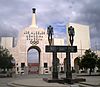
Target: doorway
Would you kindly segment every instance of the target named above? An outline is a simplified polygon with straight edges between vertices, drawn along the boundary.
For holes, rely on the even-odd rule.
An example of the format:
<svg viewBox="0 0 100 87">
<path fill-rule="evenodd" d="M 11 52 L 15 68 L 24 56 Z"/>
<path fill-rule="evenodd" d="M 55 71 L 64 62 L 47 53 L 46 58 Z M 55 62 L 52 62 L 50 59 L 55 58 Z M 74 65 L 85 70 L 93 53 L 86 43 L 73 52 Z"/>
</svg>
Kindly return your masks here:
<svg viewBox="0 0 100 87">
<path fill-rule="evenodd" d="M 31 74 L 39 74 L 40 62 L 40 52 L 41 52 L 39 47 L 35 46 L 31 46 L 28 50 L 27 52 L 27 56 L 28 66 L 28 73 Z"/>
</svg>

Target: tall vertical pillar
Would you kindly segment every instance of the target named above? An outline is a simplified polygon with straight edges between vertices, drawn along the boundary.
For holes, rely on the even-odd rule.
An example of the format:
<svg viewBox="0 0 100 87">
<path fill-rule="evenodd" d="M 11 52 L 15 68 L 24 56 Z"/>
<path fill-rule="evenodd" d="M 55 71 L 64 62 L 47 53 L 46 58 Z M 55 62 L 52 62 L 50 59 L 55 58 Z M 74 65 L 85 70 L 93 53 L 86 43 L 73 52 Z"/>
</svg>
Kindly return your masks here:
<svg viewBox="0 0 100 87">
<path fill-rule="evenodd" d="M 66 57 L 66 64 L 67 62 L 66 66 L 67 70 L 66 71 L 66 79 L 72 79 L 72 78 L 71 65 L 70 56 L 70 52 L 67 52 L 66 55 L 67 59 Z"/>
<path fill-rule="evenodd" d="M 52 61 L 53 65 L 52 63 L 53 67 L 52 78 L 54 79 L 58 79 L 58 75 L 57 62 L 57 52 L 53 52 L 53 63 Z"/>
<path fill-rule="evenodd" d="M 33 11 L 32 18 L 32 26 L 36 27 L 36 9 L 34 8 L 31 10 Z"/>
</svg>

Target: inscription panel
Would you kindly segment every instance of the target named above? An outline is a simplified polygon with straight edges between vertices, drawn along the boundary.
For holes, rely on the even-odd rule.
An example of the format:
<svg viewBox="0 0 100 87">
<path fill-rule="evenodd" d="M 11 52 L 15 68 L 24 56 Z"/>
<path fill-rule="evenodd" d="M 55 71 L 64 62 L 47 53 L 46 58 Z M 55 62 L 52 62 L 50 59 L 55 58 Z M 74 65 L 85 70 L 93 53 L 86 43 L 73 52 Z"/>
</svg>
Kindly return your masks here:
<svg viewBox="0 0 100 87">
<path fill-rule="evenodd" d="M 77 52 L 77 46 L 46 46 L 45 49 L 46 52 Z"/>
</svg>

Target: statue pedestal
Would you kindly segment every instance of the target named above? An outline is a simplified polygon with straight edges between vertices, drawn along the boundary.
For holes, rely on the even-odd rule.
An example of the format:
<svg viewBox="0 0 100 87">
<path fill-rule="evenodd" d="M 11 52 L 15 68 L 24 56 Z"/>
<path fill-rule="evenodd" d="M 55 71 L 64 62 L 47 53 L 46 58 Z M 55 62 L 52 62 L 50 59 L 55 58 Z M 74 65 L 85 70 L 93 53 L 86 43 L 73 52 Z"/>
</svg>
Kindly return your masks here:
<svg viewBox="0 0 100 87">
<path fill-rule="evenodd" d="M 74 78 L 76 79 L 70 78 L 65 78 L 57 79 L 47 78 L 43 78 L 43 80 L 49 83 L 57 83 L 66 84 L 64 83 L 72 84 L 81 82 L 85 82 L 86 80 L 87 79 L 81 78 Z"/>
<path fill-rule="evenodd" d="M 62 83 L 63 81 L 63 79 L 57 79 L 47 78 L 43 78 L 43 80 L 49 83 Z"/>
<path fill-rule="evenodd" d="M 62 78 L 64 82 L 65 83 L 72 84 L 81 82 L 85 82 L 87 80 L 83 78 Z"/>
<path fill-rule="evenodd" d="M 58 72 L 52 72 L 52 78 L 54 79 L 58 79 Z"/>
<path fill-rule="evenodd" d="M 77 52 L 77 46 L 57 46 L 53 45 L 53 47 L 51 44 L 50 46 L 46 46 L 46 50 L 45 48 L 46 52 L 52 52 L 53 54 L 53 58 L 52 67 L 53 65 L 52 79 L 43 79 L 46 80 L 48 82 L 55 82 L 66 83 L 66 82 L 70 84 L 74 83 L 73 82 L 71 68 L 70 54 L 70 52 L 75 52 L 73 53 Z M 57 64 L 57 52 L 65 52 L 66 54 L 66 59 L 67 57 L 66 63 L 66 67 L 67 71 L 66 74 L 66 78 L 64 79 L 58 79 L 58 75 Z"/>
</svg>

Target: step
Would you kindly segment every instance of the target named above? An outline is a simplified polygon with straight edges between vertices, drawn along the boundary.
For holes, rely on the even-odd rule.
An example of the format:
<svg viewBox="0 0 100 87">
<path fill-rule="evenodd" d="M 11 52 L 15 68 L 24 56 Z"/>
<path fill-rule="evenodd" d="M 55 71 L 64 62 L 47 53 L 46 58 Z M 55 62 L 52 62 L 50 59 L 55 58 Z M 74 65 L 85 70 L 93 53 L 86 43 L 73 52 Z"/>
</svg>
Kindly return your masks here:
<svg viewBox="0 0 100 87">
<path fill-rule="evenodd" d="M 94 86 L 83 85 L 84 84 L 79 84 L 79 87 L 92 87 Z"/>
<path fill-rule="evenodd" d="M 6 84 L 10 87 L 37 87 L 35 86 L 22 86 L 17 84 L 11 83 Z M 75 84 L 68 86 L 68 84 L 66 84 L 66 87 L 82 87 L 77 84 L 73 85 Z M 50 87 L 52 86 L 43 86 L 46 87 Z M 57 87 L 58 86 L 54 86 L 52 87 Z M 41 86 L 36 86 L 39 87 Z M 63 87 L 62 85 L 61 87 Z"/>
<path fill-rule="evenodd" d="M 6 84 L 10 87 L 24 87 L 26 86 L 22 86 L 11 83 Z"/>
</svg>

